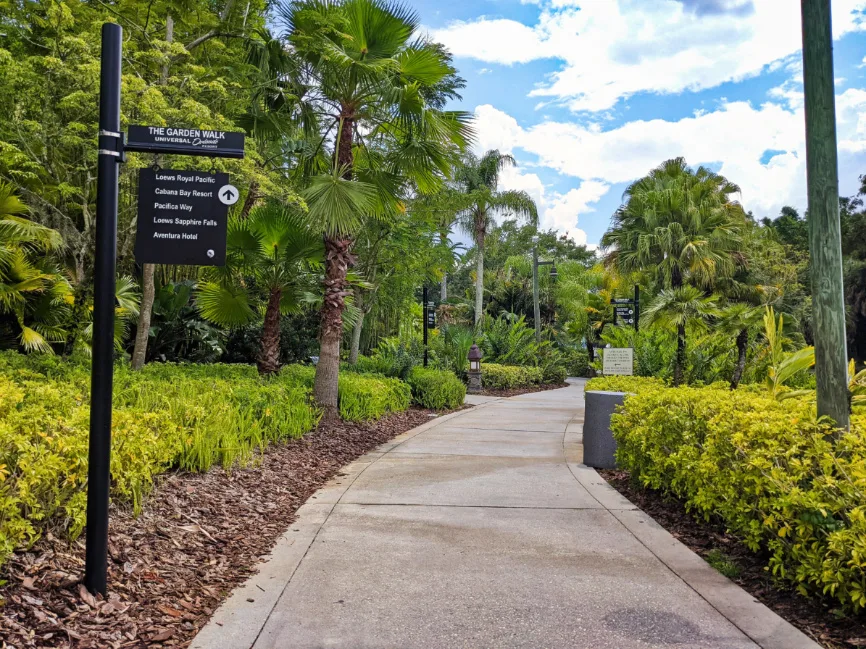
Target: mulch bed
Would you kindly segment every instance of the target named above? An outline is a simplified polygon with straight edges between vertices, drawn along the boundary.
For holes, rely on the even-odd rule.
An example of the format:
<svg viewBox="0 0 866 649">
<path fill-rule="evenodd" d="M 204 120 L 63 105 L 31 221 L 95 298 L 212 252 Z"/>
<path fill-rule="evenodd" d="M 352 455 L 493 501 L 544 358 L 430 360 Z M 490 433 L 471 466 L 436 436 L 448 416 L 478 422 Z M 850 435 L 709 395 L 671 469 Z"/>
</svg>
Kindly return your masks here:
<svg viewBox="0 0 866 649">
<path fill-rule="evenodd" d="M 797 627 L 822 646 L 831 649 L 850 649 L 854 647 L 866 647 L 866 616 L 843 617 L 832 600 L 809 599 L 798 594 L 790 585 L 774 582 L 766 569 L 768 557 L 753 553 L 734 536 L 725 532 L 725 526 L 711 522 L 707 523 L 692 517 L 679 500 L 656 491 L 642 488 L 631 481 L 627 472 L 615 470 L 598 470 L 603 478 L 629 500 L 649 515 L 676 538 L 705 559 L 712 553 L 717 558 L 720 554 L 732 564 L 738 575 L 728 575 L 731 579 L 777 614 Z"/>
<path fill-rule="evenodd" d="M 340 421 L 324 423 L 300 440 L 270 447 L 259 458 L 256 466 L 227 472 L 218 468 L 203 474 L 169 473 L 162 476 L 137 519 L 126 507 L 111 505 L 108 599 L 94 598 L 81 585 L 84 563 L 84 537 L 73 543 L 47 533 L 30 551 L 15 554 L 2 568 L 0 594 L 0 645 L 5 648 L 56 647 L 83 649 L 185 647 L 231 590 L 255 571 L 256 565 L 294 520 L 297 509 L 344 465 L 397 435 L 430 420 L 431 411 L 414 408 L 370 423 L 353 424 Z"/>
<path fill-rule="evenodd" d="M 569 387 L 566 382 L 561 384 L 545 384 L 519 388 L 501 389 L 484 389 L 480 392 L 474 393 L 482 396 L 505 397 L 509 397 L 538 392 Z"/>
</svg>

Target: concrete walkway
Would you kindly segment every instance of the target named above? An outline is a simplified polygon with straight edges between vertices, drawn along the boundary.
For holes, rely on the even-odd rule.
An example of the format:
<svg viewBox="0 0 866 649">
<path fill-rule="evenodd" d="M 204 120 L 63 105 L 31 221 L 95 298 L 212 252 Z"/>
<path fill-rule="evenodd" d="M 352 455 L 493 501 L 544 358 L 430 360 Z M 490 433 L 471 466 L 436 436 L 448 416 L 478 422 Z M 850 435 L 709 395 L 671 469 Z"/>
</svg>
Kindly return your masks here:
<svg viewBox="0 0 866 649">
<path fill-rule="evenodd" d="M 520 647 L 524 648 L 621 649 L 657 647 L 805 649 L 818 646 L 718 573 L 608 486 L 595 471 L 580 464 L 583 411 L 582 381 L 567 388 L 504 399 L 478 399 L 474 408 L 438 418 L 405 434 L 355 462 L 300 509 L 298 522 L 288 530 L 261 571 L 233 594 L 191 644 L 194 649 L 380 648 L 384 649 Z"/>
</svg>

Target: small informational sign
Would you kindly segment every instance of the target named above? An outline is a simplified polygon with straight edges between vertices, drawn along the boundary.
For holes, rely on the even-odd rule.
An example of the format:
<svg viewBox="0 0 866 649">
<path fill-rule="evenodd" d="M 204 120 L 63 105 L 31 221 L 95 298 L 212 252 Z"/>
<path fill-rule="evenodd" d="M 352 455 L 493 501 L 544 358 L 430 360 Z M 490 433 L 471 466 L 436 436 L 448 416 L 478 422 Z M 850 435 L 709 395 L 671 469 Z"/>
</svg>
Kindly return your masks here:
<svg viewBox="0 0 866 649">
<path fill-rule="evenodd" d="M 129 151 L 235 158 L 244 158 L 244 133 L 190 128 L 133 125 L 129 127 L 125 147 Z"/>
<path fill-rule="evenodd" d="M 630 325 L 634 324 L 635 311 L 633 306 L 615 306 L 614 308 L 616 315 L 617 321 L 622 324 Z"/>
<path fill-rule="evenodd" d="M 603 351 L 603 375 L 633 375 L 633 348 L 605 348 Z"/>
<path fill-rule="evenodd" d="M 221 266 L 225 265 L 228 205 L 238 201 L 237 191 L 229 182 L 228 174 L 148 168 L 140 170 L 137 229 L 135 256 L 138 263 L 154 263 L 209 266 Z M 232 194 L 231 199 L 222 194 Z"/>
<path fill-rule="evenodd" d="M 436 324 L 436 320 L 435 307 L 434 303 L 430 302 L 427 306 L 427 325 L 428 329 L 435 328 Z"/>
</svg>

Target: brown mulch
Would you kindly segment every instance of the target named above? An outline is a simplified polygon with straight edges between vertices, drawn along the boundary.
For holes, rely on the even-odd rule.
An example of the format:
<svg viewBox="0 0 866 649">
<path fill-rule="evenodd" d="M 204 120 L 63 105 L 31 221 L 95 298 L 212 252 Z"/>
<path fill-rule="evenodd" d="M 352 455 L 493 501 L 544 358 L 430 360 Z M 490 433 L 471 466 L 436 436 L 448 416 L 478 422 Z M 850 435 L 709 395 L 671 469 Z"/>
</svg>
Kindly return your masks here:
<svg viewBox="0 0 866 649">
<path fill-rule="evenodd" d="M 834 601 L 803 597 L 788 584 L 775 582 L 767 570 L 768 556 L 751 551 L 734 536 L 726 532 L 725 527 L 717 522 L 704 522 L 689 515 L 681 501 L 657 491 L 642 488 L 631 481 L 628 472 L 617 470 L 598 470 L 604 479 L 619 492 L 651 517 L 681 542 L 705 559 L 712 551 L 717 557 L 719 552 L 738 569 L 739 575 L 728 577 L 781 617 L 800 629 L 823 647 L 830 649 L 850 649 L 854 647 L 866 647 L 866 615 L 847 617 L 841 614 Z"/>
<path fill-rule="evenodd" d="M 474 393 L 482 396 L 505 397 L 509 397 L 538 392 L 569 387 L 566 382 L 561 384 L 548 384 L 531 386 L 518 388 L 500 389 L 482 389 L 480 392 Z"/>
<path fill-rule="evenodd" d="M 93 598 L 82 586 L 84 548 L 83 537 L 74 543 L 47 534 L 28 551 L 15 554 L 3 567 L 0 577 L 0 646 L 5 648 L 56 647 L 83 649 L 186 647 L 228 593 L 246 578 L 291 523 L 299 506 L 345 465 L 380 444 L 431 419 L 431 411 L 414 408 L 370 423 L 353 424 L 340 421 L 324 423 L 300 440 L 270 447 L 258 459 L 257 466 L 228 472 L 218 468 L 202 474 L 170 473 L 163 475 L 137 519 L 128 508 L 112 505 L 110 529 L 109 598 Z"/>
</svg>

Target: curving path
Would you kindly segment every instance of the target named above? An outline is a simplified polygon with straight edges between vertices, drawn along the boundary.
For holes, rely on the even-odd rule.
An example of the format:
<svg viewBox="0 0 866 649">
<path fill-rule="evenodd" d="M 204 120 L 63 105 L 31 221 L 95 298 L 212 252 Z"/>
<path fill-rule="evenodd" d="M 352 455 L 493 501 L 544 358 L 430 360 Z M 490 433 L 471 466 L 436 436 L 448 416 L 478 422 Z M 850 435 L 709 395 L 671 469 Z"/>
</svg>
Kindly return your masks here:
<svg viewBox="0 0 866 649">
<path fill-rule="evenodd" d="M 594 471 L 580 464 L 584 382 L 576 381 L 567 388 L 504 399 L 476 398 L 477 407 L 438 418 L 393 440 L 355 462 L 305 504 L 261 571 L 233 594 L 191 644 L 194 649 L 389 648 L 511 647 L 580 649 L 674 647 L 803 649 L 818 646 L 720 575 L 607 485 Z"/>
</svg>

